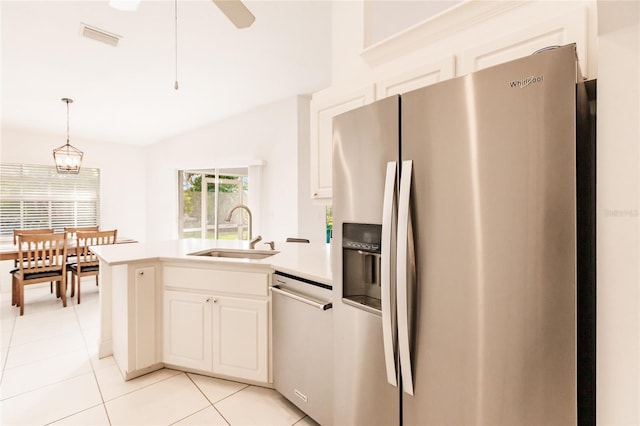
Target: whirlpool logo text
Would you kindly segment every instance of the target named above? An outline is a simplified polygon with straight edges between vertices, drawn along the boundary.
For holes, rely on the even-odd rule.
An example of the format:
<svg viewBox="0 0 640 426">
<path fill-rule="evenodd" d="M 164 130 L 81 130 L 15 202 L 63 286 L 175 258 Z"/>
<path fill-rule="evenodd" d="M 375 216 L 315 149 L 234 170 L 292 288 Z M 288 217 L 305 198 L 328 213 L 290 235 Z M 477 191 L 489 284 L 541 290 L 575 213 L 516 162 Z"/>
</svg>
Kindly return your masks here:
<svg viewBox="0 0 640 426">
<path fill-rule="evenodd" d="M 524 78 L 525 79 L 510 81 L 508 85 L 512 88 L 524 88 L 532 84 L 538 83 L 542 83 L 544 80 L 544 75 L 541 75 L 537 76 L 532 76 Z"/>
</svg>

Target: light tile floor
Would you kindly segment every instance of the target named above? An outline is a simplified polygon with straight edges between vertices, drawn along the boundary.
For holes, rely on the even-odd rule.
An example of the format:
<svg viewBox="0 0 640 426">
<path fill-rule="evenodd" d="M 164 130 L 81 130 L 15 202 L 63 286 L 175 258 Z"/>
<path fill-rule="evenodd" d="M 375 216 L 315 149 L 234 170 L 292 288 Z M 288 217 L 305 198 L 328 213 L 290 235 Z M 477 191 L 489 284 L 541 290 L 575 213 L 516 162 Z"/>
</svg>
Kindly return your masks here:
<svg viewBox="0 0 640 426">
<path fill-rule="evenodd" d="M 17 308 L 10 306 L 10 283 L 7 262 L 0 262 L 0 306 L 1 338 L 0 425 L 43 425 L 47 424 L 84 425 L 288 425 L 318 425 L 275 391 L 270 389 L 173 370 L 165 369 L 125 382 L 112 357 L 97 359 L 99 317 L 98 290 L 91 276 L 82 284 L 82 303 L 77 306 L 75 298 L 69 301 L 67 308 L 49 292 L 49 285 L 32 285 L 25 289 L 25 315 L 20 317 Z"/>
</svg>

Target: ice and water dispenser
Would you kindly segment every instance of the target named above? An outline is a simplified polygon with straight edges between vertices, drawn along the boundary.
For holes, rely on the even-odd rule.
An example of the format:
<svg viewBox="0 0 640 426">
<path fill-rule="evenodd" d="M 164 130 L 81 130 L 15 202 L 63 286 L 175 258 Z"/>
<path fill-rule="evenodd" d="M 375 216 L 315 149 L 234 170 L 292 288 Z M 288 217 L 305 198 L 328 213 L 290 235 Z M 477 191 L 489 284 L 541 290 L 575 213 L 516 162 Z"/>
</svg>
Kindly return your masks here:
<svg viewBox="0 0 640 426">
<path fill-rule="evenodd" d="M 343 230 L 342 253 L 343 259 L 343 300 L 348 304 L 364 309 L 379 312 L 381 308 L 380 255 L 381 257 L 381 225 L 369 224 L 343 223 Z"/>
</svg>

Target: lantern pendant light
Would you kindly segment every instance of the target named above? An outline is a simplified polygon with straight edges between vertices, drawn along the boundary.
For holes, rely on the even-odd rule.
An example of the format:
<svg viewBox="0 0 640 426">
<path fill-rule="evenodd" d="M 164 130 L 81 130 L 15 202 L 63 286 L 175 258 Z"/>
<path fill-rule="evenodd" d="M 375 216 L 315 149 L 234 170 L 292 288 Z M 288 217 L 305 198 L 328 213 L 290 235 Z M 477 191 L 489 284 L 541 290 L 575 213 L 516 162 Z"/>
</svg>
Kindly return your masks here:
<svg viewBox="0 0 640 426">
<path fill-rule="evenodd" d="M 83 152 L 69 144 L 69 104 L 74 102 L 73 100 L 68 98 L 62 98 L 62 101 L 67 104 L 67 139 L 66 144 L 59 147 L 53 150 L 53 155 L 56 166 L 57 172 L 61 174 L 78 174 L 82 163 Z"/>
</svg>

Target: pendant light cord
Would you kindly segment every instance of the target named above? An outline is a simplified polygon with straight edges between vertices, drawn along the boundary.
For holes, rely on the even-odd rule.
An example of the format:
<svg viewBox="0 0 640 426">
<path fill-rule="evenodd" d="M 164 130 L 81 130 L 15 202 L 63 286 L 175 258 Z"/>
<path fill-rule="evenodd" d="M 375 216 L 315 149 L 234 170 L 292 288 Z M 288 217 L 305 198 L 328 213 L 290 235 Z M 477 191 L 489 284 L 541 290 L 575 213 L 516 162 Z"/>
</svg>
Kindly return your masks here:
<svg viewBox="0 0 640 426">
<path fill-rule="evenodd" d="M 177 0 L 175 0 L 174 4 L 175 4 L 174 8 L 175 26 L 175 75 L 174 90 L 178 90 L 179 86 L 178 85 L 178 27 L 177 4 Z"/>
<path fill-rule="evenodd" d="M 69 103 L 74 101 L 70 100 L 72 99 L 66 98 L 65 97 L 64 101 L 67 105 L 67 154 L 69 151 Z"/>
<path fill-rule="evenodd" d="M 69 145 L 69 99 L 66 99 L 65 102 L 66 102 L 67 110 L 67 145 Z"/>
</svg>

